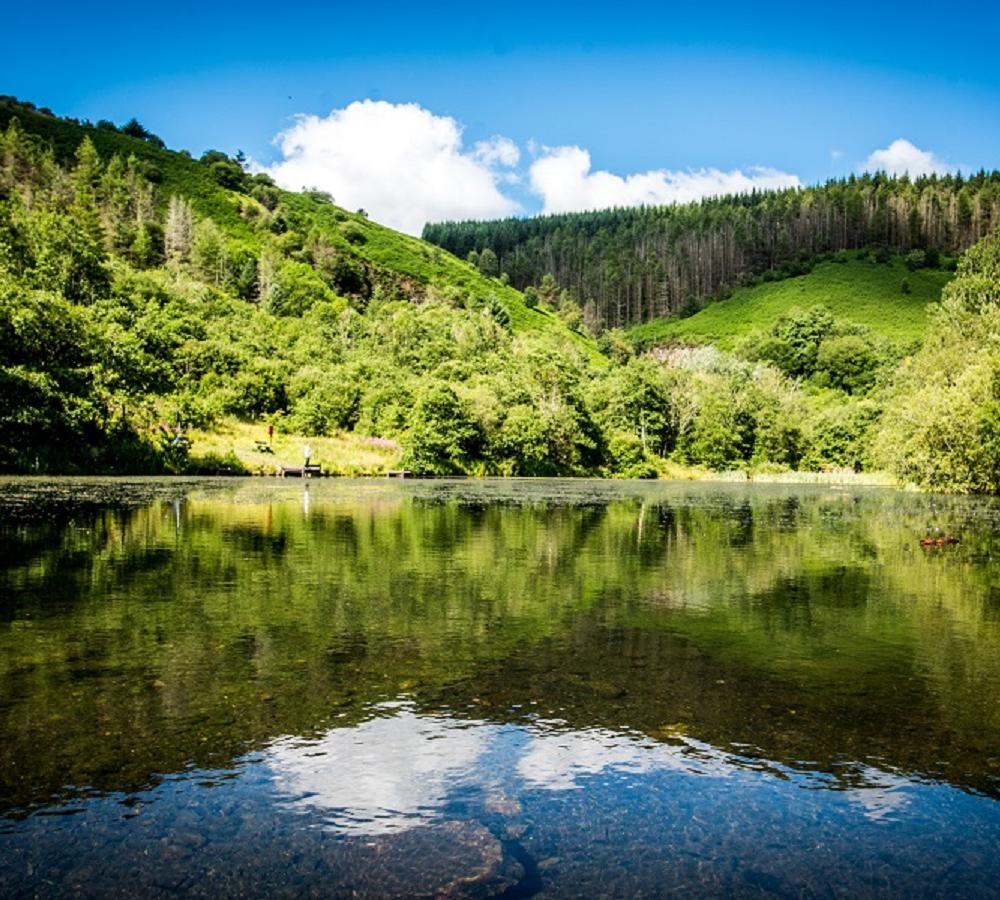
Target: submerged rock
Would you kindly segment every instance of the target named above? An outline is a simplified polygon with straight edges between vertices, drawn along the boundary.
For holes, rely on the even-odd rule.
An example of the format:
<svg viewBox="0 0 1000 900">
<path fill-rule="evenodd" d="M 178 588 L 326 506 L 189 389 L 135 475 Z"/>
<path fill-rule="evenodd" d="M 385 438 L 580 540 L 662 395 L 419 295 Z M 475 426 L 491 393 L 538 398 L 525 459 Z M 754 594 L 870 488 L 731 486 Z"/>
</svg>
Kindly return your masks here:
<svg viewBox="0 0 1000 900">
<path fill-rule="evenodd" d="M 336 883 L 328 885 L 333 894 L 348 890 L 355 897 L 412 896 L 443 897 L 489 897 L 498 895 L 522 879 L 525 874 L 522 866 L 505 854 L 502 843 L 487 829 L 478 823 L 454 821 L 436 825 L 419 826 L 406 831 L 338 843 L 336 865 L 331 866 Z"/>
</svg>

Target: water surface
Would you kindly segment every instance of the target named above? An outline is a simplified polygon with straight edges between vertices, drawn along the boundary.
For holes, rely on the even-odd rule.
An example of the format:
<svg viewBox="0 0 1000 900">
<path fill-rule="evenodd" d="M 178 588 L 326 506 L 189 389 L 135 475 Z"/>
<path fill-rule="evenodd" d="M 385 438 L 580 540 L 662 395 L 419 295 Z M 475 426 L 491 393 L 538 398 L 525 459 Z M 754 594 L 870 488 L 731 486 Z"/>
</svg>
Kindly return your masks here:
<svg viewBox="0 0 1000 900">
<path fill-rule="evenodd" d="M 602 896 L 1000 896 L 1000 507 L 991 502 L 876 490 L 556 481 L 311 482 L 0 480 L 0 893 L 4 896 Z M 928 534 L 956 534 L 959 545 L 924 550 L 918 540 Z"/>
</svg>

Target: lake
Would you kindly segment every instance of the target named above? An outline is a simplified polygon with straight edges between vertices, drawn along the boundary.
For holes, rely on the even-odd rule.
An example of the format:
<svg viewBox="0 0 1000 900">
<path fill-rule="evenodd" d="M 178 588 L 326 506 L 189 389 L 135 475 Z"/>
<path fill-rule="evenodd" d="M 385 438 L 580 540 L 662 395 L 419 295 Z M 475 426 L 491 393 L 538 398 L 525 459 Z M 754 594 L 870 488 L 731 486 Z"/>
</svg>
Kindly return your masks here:
<svg viewBox="0 0 1000 900">
<path fill-rule="evenodd" d="M 993 501 L 852 488 L 544 480 L 366 481 L 9 479 L 0 482 L 0 896 L 498 896 L 997 897 L 1000 893 L 1000 507 Z M 921 547 L 928 535 L 955 535 L 958 545 Z"/>
</svg>

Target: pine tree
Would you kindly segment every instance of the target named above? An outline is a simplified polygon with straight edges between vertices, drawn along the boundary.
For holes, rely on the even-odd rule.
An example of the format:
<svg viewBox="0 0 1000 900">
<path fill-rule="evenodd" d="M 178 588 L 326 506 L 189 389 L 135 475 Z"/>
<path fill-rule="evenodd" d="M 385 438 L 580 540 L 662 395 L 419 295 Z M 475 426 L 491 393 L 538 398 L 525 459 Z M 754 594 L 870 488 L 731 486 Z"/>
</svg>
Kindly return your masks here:
<svg viewBox="0 0 1000 900">
<path fill-rule="evenodd" d="M 494 251 L 487 247 L 479 254 L 478 265 L 480 272 L 488 277 L 495 277 L 498 270 L 498 260 Z"/>
<path fill-rule="evenodd" d="M 81 206 L 96 206 L 97 198 L 97 191 L 101 176 L 101 164 L 100 157 L 89 136 L 83 139 L 76 152 L 76 163 L 71 178 L 74 190 L 75 202 Z"/>
<path fill-rule="evenodd" d="M 136 224 L 131 213 L 131 194 L 126 167 L 120 156 L 115 155 L 109 162 L 100 180 L 99 194 L 102 224 L 106 235 L 109 252 L 119 254 L 126 252 L 132 245 L 136 235 Z"/>
</svg>

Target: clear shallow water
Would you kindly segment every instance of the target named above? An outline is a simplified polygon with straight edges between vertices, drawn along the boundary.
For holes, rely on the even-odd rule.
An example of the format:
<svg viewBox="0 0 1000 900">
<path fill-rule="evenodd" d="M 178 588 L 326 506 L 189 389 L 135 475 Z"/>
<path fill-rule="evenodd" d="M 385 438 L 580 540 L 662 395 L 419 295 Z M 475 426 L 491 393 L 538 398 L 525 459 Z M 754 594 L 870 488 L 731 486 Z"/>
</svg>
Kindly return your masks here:
<svg viewBox="0 0 1000 900">
<path fill-rule="evenodd" d="M 4 896 L 315 895 L 581 896 L 686 894 L 761 896 L 1000 896 L 1000 509 L 995 503 L 871 490 L 581 482 L 358 482 L 0 481 L 0 891 Z M 918 538 L 937 532 L 959 535 L 958 546 L 923 550 Z"/>
</svg>

